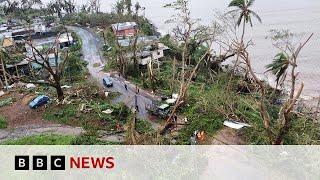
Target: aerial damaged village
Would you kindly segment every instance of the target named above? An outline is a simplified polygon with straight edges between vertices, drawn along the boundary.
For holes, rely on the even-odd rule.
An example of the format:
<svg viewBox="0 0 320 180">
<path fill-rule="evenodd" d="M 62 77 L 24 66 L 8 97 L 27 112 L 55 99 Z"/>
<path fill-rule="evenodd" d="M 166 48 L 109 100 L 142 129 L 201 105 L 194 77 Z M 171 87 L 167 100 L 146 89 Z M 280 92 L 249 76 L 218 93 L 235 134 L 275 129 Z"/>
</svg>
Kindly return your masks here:
<svg viewBox="0 0 320 180">
<path fill-rule="evenodd" d="M 205 24 L 193 17 L 188 0 L 176 0 L 169 4 L 162 4 L 161 8 L 168 8 L 174 14 L 164 23 L 172 29 L 166 33 L 160 32 L 155 24 L 144 13 L 149 10 L 141 3 L 128 0 L 118 0 L 108 7 L 109 11 L 102 10 L 106 5 L 99 0 L 90 0 L 82 5 L 73 0 L 28 0 L 0 0 L 0 144 L 7 145 L 244 145 L 319 144 L 319 117 L 320 99 L 306 100 L 302 98 L 304 84 L 299 78 L 300 74 L 296 69 L 299 65 L 300 52 L 308 48 L 308 43 L 313 37 L 312 33 L 300 38 L 299 44 L 292 40 L 296 35 L 288 30 L 272 30 L 269 35 L 270 45 L 277 51 L 264 70 L 274 77 L 272 81 L 256 72 L 251 62 L 255 60 L 251 53 L 255 51 L 253 40 L 247 37 L 247 29 L 255 30 L 255 25 L 263 22 L 252 6 L 253 0 L 230 0 L 225 12 L 212 12 L 212 23 Z"/>
</svg>

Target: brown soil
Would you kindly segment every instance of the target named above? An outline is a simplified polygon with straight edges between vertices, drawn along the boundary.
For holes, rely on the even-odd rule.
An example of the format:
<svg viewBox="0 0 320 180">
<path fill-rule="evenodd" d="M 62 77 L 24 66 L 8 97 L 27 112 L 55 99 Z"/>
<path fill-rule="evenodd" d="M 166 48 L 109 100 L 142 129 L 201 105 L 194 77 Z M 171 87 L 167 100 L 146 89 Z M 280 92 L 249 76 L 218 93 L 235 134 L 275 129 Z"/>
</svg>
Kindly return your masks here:
<svg viewBox="0 0 320 180">
<path fill-rule="evenodd" d="M 232 129 L 227 127 L 222 128 L 224 129 L 219 130 L 215 136 L 213 138 L 212 136 L 211 143 L 213 145 L 245 145 L 246 143 L 242 140 L 240 136 L 238 135 L 237 130 Z"/>
<path fill-rule="evenodd" d="M 15 128 L 23 126 L 30 126 L 34 125 L 43 126 L 52 124 L 51 122 L 45 121 L 41 118 L 44 112 L 44 107 L 39 108 L 35 110 L 29 108 L 28 103 L 37 95 L 33 94 L 30 95 L 20 94 L 16 92 L 13 92 L 9 94 L 0 98 L 0 99 L 4 99 L 10 97 L 14 98 L 15 100 L 14 104 L 4 106 L 0 108 L 0 114 L 5 117 L 8 123 L 8 128 Z"/>
</svg>

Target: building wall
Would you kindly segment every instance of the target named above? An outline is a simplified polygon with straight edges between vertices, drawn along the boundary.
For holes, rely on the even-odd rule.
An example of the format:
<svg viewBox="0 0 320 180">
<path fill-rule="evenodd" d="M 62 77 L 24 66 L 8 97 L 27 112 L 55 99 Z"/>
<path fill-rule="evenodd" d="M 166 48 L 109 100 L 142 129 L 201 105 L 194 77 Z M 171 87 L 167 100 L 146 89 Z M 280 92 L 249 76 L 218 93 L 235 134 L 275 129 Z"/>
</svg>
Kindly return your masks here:
<svg viewBox="0 0 320 180">
<path fill-rule="evenodd" d="M 153 51 L 152 54 L 153 59 L 158 60 L 159 60 L 159 59 L 164 57 L 164 53 L 163 49 L 160 49 Z"/>
<path fill-rule="evenodd" d="M 136 35 L 137 31 L 137 30 L 133 28 L 131 29 L 122 30 L 114 31 L 117 37 L 118 36 L 120 37 L 123 36 L 127 37 Z"/>
</svg>

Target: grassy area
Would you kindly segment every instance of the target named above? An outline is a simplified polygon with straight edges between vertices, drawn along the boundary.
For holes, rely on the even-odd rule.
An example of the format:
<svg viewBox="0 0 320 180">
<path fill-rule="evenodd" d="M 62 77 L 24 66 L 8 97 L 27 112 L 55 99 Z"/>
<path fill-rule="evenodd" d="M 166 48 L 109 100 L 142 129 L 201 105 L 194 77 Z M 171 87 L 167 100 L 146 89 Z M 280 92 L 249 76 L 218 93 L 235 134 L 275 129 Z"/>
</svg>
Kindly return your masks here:
<svg viewBox="0 0 320 180">
<path fill-rule="evenodd" d="M 13 140 L 9 140 L 2 143 L 0 144 L 5 145 L 117 145 L 120 143 L 115 143 L 98 140 L 96 137 L 92 136 L 85 135 L 77 136 L 56 135 L 54 134 L 47 134 L 45 135 L 36 135 L 24 137 L 20 139 Z"/>
<path fill-rule="evenodd" d="M 153 132 L 152 124 L 149 122 L 145 120 L 138 120 L 136 123 L 136 129 L 139 133 L 143 134 Z"/>
<path fill-rule="evenodd" d="M 13 99 L 15 98 L 13 98 L 9 97 L 11 98 L 1 99 L 0 102 L 0 107 L 1 107 L 12 104 L 15 100 Z"/>
<path fill-rule="evenodd" d="M 1 144 L 4 145 L 69 145 L 71 144 L 75 137 L 71 136 L 67 136 L 59 135 L 47 134 L 49 135 L 38 135 L 30 136 L 15 140 L 9 140 Z"/>
<path fill-rule="evenodd" d="M 0 129 L 6 129 L 7 127 L 7 123 L 6 119 L 2 116 L 0 114 Z"/>
<path fill-rule="evenodd" d="M 108 142 L 97 139 L 97 137 L 91 135 L 85 134 L 86 135 L 82 135 L 75 138 L 73 140 L 71 143 L 73 145 L 120 145 L 121 143 Z"/>
</svg>

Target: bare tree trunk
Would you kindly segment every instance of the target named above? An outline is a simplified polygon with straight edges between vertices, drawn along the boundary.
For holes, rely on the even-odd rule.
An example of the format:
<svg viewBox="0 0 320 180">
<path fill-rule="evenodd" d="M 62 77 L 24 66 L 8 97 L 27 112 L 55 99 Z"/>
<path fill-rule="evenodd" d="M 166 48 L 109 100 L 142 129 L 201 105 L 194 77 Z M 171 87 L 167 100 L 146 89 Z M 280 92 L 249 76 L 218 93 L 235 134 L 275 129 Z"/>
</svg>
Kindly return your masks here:
<svg viewBox="0 0 320 180">
<path fill-rule="evenodd" d="M 64 93 L 61 87 L 60 78 L 61 77 L 55 76 L 54 79 L 55 83 L 55 87 L 59 101 L 62 101 L 64 98 Z"/>
<path fill-rule="evenodd" d="M 17 77 L 20 78 L 20 74 L 16 63 L 15 64 L 15 68 Z"/>
<path fill-rule="evenodd" d="M 8 86 L 9 86 L 7 77 L 5 68 L 5 64 L 2 56 L 0 56 L 1 61 L 2 71 L 5 82 L 5 89 L 8 90 Z"/>
<path fill-rule="evenodd" d="M 232 70 L 230 78 L 227 85 L 227 91 L 230 92 L 231 84 L 233 79 L 235 75 L 235 72 L 239 64 L 240 58 L 239 58 L 241 51 L 242 47 L 243 49 L 244 43 L 245 30 L 246 24 L 244 20 L 243 22 L 243 27 L 241 39 L 240 46 L 237 50 L 237 56 L 236 61 Z M 247 71 L 246 74 L 245 76 L 247 76 Z"/>
</svg>

